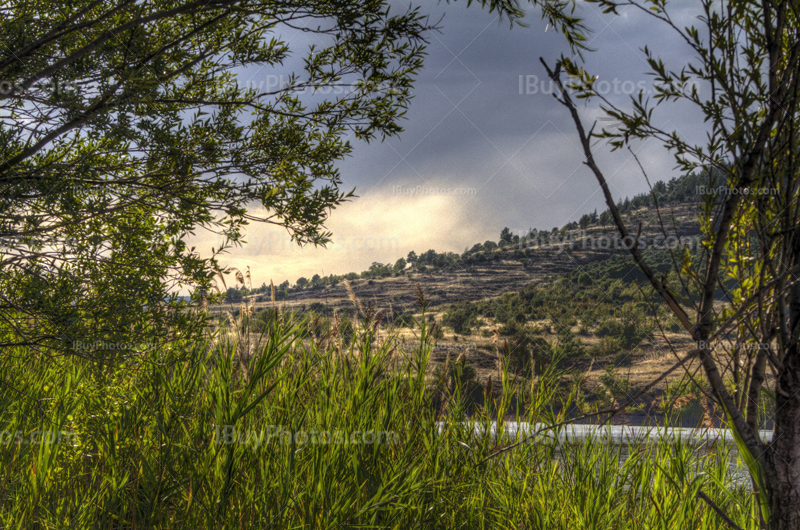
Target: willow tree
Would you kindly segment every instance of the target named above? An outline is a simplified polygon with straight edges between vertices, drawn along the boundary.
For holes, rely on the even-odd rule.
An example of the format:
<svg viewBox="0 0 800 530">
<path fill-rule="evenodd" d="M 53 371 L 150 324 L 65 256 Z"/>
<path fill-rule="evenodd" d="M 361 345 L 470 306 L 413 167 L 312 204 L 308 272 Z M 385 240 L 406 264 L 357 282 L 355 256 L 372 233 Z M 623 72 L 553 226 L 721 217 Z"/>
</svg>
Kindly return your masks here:
<svg viewBox="0 0 800 530">
<path fill-rule="evenodd" d="M 273 223 L 286 228 L 297 243 L 325 244 L 329 236 L 323 227 L 329 212 L 347 198 L 335 165 L 352 151 L 351 140 L 368 141 L 400 133 L 399 121 L 409 103 L 413 79 L 423 64 L 425 32 L 434 27 L 416 7 L 391 13 L 387 1 L 215 0 L 192 1 L 132 0 L 23 0 L 4 3 L 0 8 L 0 345 L 94 355 L 98 340 L 121 351 L 132 348 L 147 329 L 164 334 L 187 315 L 165 299 L 180 286 L 207 291 L 217 267 L 218 248 L 205 258 L 183 241 L 193 230 L 214 230 L 228 246 L 240 243 L 247 222 Z M 481 1 L 513 19 L 521 15 L 511 1 Z"/>
<path fill-rule="evenodd" d="M 541 61 L 559 89 L 553 96 L 569 110 L 581 141 L 586 164 L 597 179 L 620 234 L 629 241 L 632 257 L 697 346 L 677 360 L 674 371 L 694 357 L 700 360 L 712 396 L 723 409 L 751 472 L 764 526 L 776 530 L 800 529 L 800 276 L 800 176 L 798 172 L 800 92 L 800 16 L 796 3 L 767 0 L 762 2 L 704 1 L 698 4 L 697 26 L 677 27 L 665 0 L 634 1 L 597 0 L 598 7 L 614 15 L 622 8 L 637 10 L 676 33 L 693 52 L 683 65 L 666 65 L 656 50 L 644 47 L 649 73 L 655 80 L 653 95 L 635 94 L 626 105 L 616 103 L 598 91 L 590 65 L 591 52 L 584 44 L 589 28 L 568 2 L 543 2 L 545 17 L 564 31 L 573 52 L 551 67 Z M 657 140 L 673 154 L 679 168 L 686 173 L 700 169 L 715 180 L 710 187 L 726 191 L 704 196 L 699 219 L 704 233 L 703 254 L 675 253 L 680 292 L 651 269 L 637 242 L 637 228 L 626 226 L 613 199 L 602 170 L 593 157 L 592 138 L 605 139 L 612 150 L 629 148 L 636 141 Z M 688 104 L 709 127 L 706 143 L 693 143 L 679 132 L 659 126 L 659 113 L 678 103 Z M 614 125 L 602 129 L 584 124 L 576 99 L 595 101 Z M 770 441 L 759 435 L 764 400 L 774 403 L 774 430 Z M 658 216 L 666 236 L 668 216 Z"/>
</svg>

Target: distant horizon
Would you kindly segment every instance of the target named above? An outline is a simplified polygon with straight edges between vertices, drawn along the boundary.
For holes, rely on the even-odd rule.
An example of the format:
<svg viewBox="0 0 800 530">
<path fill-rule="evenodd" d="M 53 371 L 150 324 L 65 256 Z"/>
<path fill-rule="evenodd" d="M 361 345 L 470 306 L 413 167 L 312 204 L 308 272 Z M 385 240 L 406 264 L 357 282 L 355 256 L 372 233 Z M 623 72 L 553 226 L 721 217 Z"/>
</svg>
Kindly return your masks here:
<svg viewBox="0 0 800 530">
<path fill-rule="evenodd" d="M 461 254 L 477 244 L 482 244 L 488 241 L 498 242 L 501 231 L 507 228 L 511 231 L 512 236 L 522 237 L 534 229 L 541 232 L 564 229 L 570 224 L 577 223 L 577 219 L 560 225 L 548 228 L 531 226 L 524 229 L 512 229 L 508 227 L 497 228 L 493 235 L 488 235 L 484 240 L 474 240 L 459 249 L 445 249 L 426 247 L 412 248 L 401 254 L 396 239 L 368 236 L 352 236 L 348 239 L 332 236 L 332 244 L 325 248 L 301 248 L 291 241 L 287 231 L 282 228 L 274 228 L 263 233 L 259 238 L 224 256 L 237 252 L 239 256 L 255 258 L 262 252 L 275 251 L 282 252 L 292 257 L 292 252 L 318 252 L 328 256 L 359 251 L 363 253 L 380 252 L 387 256 L 389 251 L 398 249 L 396 255 L 382 261 L 376 259 L 360 268 L 356 266 L 347 270 L 318 270 L 299 275 L 294 278 L 288 277 L 259 280 L 255 277 L 251 266 L 252 287 L 256 288 L 271 281 L 277 286 L 287 280 L 293 286 L 299 278 L 311 279 L 316 273 L 322 277 L 337 276 L 366 271 L 374 262 L 391 265 L 401 258 L 406 258 L 410 252 L 420 253 L 433 250 L 440 254 L 450 252 Z M 720 192 L 725 190 L 724 185 L 713 189 L 701 186 L 702 190 L 696 188 L 695 193 L 700 194 L 713 191 Z M 582 212 L 581 216 L 593 213 L 602 214 L 609 210 L 604 203 L 603 208 Z M 628 199 L 632 200 L 649 194 L 649 189 L 645 192 L 620 198 L 618 202 Z M 230 268 L 246 271 L 247 264 L 241 266 L 231 262 Z M 657 180 L 650 183 L 655 187 L 661 183 L 666 184 L 670 181 Z M 219 248 L 220 240 L 218 239 L 215 248 Z M 680 181 L 686 176 L 676 177 Z M 184 289 L 182 293 L 189 292 Z"/>
<path fill-rule="evenodd" d="M 600 189 L 586 166 L 569 113 L 555 101 L 539 57 L 552 64 L 566 49 L 562 36 L 546 26 L 537 8 L 528 6 L 527 27 L 510 27 L 493 14 L 458 3 L 424 6 L 433 21 L 444 15 L 440 31 L 429 35 L 428 55 L 419 77 L 399 136 L 366 144 L 354 140 L 352 155 L 339 164 L 343 190 L 355 189 L 357 197 L 333 211 L 326 225 L 337 243 L 328 249 L 287 246 L 285 232 L 275 226 L 248 226 L 245 239 L 248 244 L 225 255 L 222 264 L 250 270 L 259 283 L 322 274 L 336 274 L 365 269 L 374 261 L 383 263 L 422 249 L 462 253 L 465 246 L 495 237 L 504 226 L 516 232 L 547 225 L 560 227 L 595 209 L 606 208 Z M 682 60 L 687 46 L 670 32 L 634 10 L 625 9 L 617 16 L 603 14 L 591 4 L 579 3 L 576 8 L 587 16 L 594 31 L 588 44 L 597 49 L 615 49 L 613 60 L 599 54 L 587 54 L 588 65 L 607 86 L 607 97 L 626 108 L 631 95 L 641 89 L 652 93 L 653 78 L 644 74 L 647 68 L 641 48 L 656 42 L 667 66 Z M 647 191 L 647 184 L 630 152 L 596 149 L 597 160 L 604 168 L 615 199 Z M 631 144 L 652 180 L 665 180 L 678 175 L 672 156 L 657 143 Z M 656 114 L 659 125 L 701 140 L 706 125 L 689 120 L 690 113 L 679 107 Z M 674 3 L 672 12 L 677 23 L 691 23 L 699 13 L 698 7 L 689 1 Z M 186 241 L 206 256 L 219 245 L 214 235 L 200 233 Z M 274 82 L 274 71 L 243 71 L 238 83 L 254 85 Z M 595 102 L 580 109 L 586 123 L 601 117 Z M 314 41 L 301 34 L 291 38 L 305 44 Z M 287 64 L 287 72 L 296 65 L 290 60 Z M 597 127 L 614 125 L 600 121 Z"/>
</svg>

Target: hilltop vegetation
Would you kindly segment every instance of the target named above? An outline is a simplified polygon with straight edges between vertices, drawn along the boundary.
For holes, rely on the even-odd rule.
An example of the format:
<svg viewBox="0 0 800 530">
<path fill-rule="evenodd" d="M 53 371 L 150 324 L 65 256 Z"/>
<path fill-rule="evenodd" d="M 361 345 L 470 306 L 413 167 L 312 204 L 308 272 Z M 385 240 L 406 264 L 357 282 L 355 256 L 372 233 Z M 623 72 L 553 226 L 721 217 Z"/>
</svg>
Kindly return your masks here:
<svg viewBox="0 0 800 530">
<path fill-rule="evenodd" d="M 456 377 L 451 357 L 459 356 L 459 378 L 472 394 L 480 395 L 503 362 L 516 375 L 530 379 L 553 363 L 584 378 L 577 407 L 584 412 L 601 408 L 634 393 L 646 373 L 656 370 L 650 364 L 671 362 L 671 347 L 684 348 L 689 339 L 673 315 L 657 304 L 658 297 L 624 247 L 608 245 L 615 232 L 604 224 L 608 219 L 608 211 L 583 215 L 580 220 L 549 231 L 530 230 L 522 239 L 504 227 L 498 241 L 479 242 L 460 254 L 430 250 L 398 259 L 394 264 L 374 263 L 366 272 L 299 279 L 293 287 L 287 281 L 276 288 L 276 303 L 307 318 L 309 333 L 318 340 L 331 333 L 351 338 L 360 309 L 351 302 L 355 295 L 382 320 L 381 337 L 397 336 L 405 344 L 418 313 L 414 312 L 412 290 L 417 283 L 429 294 L 431 306 L 429 317 L 436 324 L 431 333 L 438 341 L 431 377 Z M 619 206 L 627 222 L 637 221 L 642 224 L 641 240 L 646 241 L 645 260 L 672 292 L 687 299 L 697 295 L 697 285 L 682 282 L 674 271 L 703 261 L 703 249 L 697 217 L 698 189 L 715 182 L 706 175 L 691 175 L 654 184 L 652 192 L 621 201 Z M 698 398 L 703 395 L 687 380 L 668 381 L 645 396 L 646 411 L 659 414 L 706 407 L 699 417 L 711 418 L 715 413 Z M 270 287 L 229 289 L 230 299 L 243 302 L 254 311 L 250 331 L 259 332 L 273 313 Z M 722 281 L 717 294 L 721 301 L 736 284 L 732 277 Z M 658 244 L 663 238 L 662 225 L 672 239 L 670 245 Z M 241 309 L 233 305 L 230 314 L 237 315 Z M 671 345 L 666 343 L 663 334 L 668 334 Z"/>
<path fill-rule="evenodd" d="M 603 356 L 629 352 L 651 333 L 660 317 L 666 330 L 678 331 L 676 324 L 662 309 L 657 315 L 651 312 L 651 302 L 657 298 L 649 285 L 639 285 L 645 279 L 624 249 L 593 245 L 601 238 L 608 238 L 607 224 L 609 214 L 608 209 L 600 214 L 585 214 L 580 220 L 549 231 L 530 230 L 522 239 L 504 227 L 498 240 L 475 244 L 461 254 L 431 250 L 418 254 L 413 251 L 393 264 L 374 263 L 367 271 L 322 277 L 300 278 L 292 287 L 287 280 L 275 288 L 276 299 L 330 327 L 335 307 L 341 323 L 354 316 L 349 300 L 351 296 L 342 281 L 358 287 L 359 295 L 387 312 L 388 323 L 401 326 L 408 325 L 410 312 L 402 297 L 392 295 L 418 281 L 432 296 L 432 304 L 440 310 L 439 323 L 455 335 L 490 337 L 494 332 L 503 337 L 514 337 L 516 343 L 525 342 L 523 336 L 553 335 L 566 359 L 578 356 Z M 621 201 L 619 207 L 629 217 L 636 216 L 648 222 L 641 239 L 660 233 L 662 225 L 656 221 L 655 202 L 671 220 L 671 227 L 678 235 L 693 234 L 695 244 L 700 229 L 692 217 L 698 188 L 713 181 L 705 174 L 690 174 L 680 178 L 654 184 L 652 192 Z M 657 246 L 647 251 L 646 259 L 652 268 L 664 277 L 670 289 L 683 295 L 693 294 L 692 287 L 681 283 L 671 272 L 688 260 L 701 260 L 700 245 L 682 245 L 677 237 L 678 245 L 667 248 Z M 255 301 L 256 318 L 260 320 L 259 310 L 269 307 L 272 289 L 265 284 L 255 289 L 242 286 L 228 290 L 228 301 Z M 469 280 L 471 290 L 488 293 L 492 284 L 497 295 L 472 297 L 448 304 L 449 277 Z M 601 343 L 588 348 L 581 344 L 581 337 L 599 337 Z M 518 275 L 503 288 L 512 270 Z"/>
<path fill-rule="evenodd" d="M 580 219 L 552 229 L 529 229 L 523 235 L 515 234 L 507 227 L 501 229 L 498 241 L 489 240 L 473 244 L 460 254 L 453 252 L 438 252 L 432 248 L 422 252 L 410 251 L 406 257 L 400 257 L 393 263 L 373 262 L 367 270 L 343 274 L 323 276 L 316 274 L 310 278 L 300 277 L 293 284 L 286 280 L 275 286 L 277 300 L 289 299 L 292 293 L 320 291 L 338 286 L 342 281 L 373 280 L 396 277 L 416 273 L 442 274 L 457 270 L 474 271 L 475 265 L 485 265 L 501 261 L 515 261 L 527 267 L 536 258 L 549 256 L 548 250 L 559 249 L 570 241 L 574 243 L 575 231 L 579 230 L 586 234 L 598 233 L 609 234 L 611 226 L 611 215 L 608 209 L 600 213 L 595 212 L 583 214 Z M 654 183 L 651 192 L 643 193 L 619 201 L 618 207 L 623 214 L 632 219 L 647 218 L 650 226 L 645 227 L 645 234 L 653 234 L 660 231 L 655 213 L 656 204 L 665 210 L 667 234 L 675 227 L 669 213 L 676 207 L 680 208 L 699 203 L 698 188 L 711 186 L 715 181 L 706 173 L 691 173 L 684 176 Z M 271 287 L 264 282 L 260 287 L 250 288 L 243 286 L 230 287 L 226 294 L 227 301 L 236 302 L 250 295 L 271 295 Z M 687 220 L 683 219 L 677 228 L 685 235 Z M 687 223 L 695 223 L 695 228 L 688 231 L 694 234 L 700 233 L 695 218 Z"/>
</svg>

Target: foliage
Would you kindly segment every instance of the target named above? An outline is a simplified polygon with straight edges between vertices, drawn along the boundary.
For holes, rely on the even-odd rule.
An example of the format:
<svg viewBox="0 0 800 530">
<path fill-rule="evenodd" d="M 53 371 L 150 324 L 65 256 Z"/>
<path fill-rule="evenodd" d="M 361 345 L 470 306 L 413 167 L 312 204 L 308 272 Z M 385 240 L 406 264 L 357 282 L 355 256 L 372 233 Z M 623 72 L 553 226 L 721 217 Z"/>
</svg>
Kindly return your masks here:
<svg viewBox="0 0 800 530">
<path fill-rule="evenodd" d="M 360 333 L 350 347 L 324 349 L 298 339 L 306 324 L 283 314 L 255 348 L 256 355 L 242 357 L 242 345 L 222 334 L 204 344 L 183 340 L 147 352 L 123 366 L 107 368 L 73 355 L 45 363 L 11 349 L 2 350 L 3 375 L 16 384 L 0 388 L 0 432 L 18 434 L 25 443 L 0 443 L 0 522 L 7 527 L 132 528 L 248 528 L 267 520 L 282 528 L 350 526 L 433 529 L 445 526 L 645 530 L 649 528 L 689 528 L 723 530 L 724 522 L 695 495 L 700 488 L 745 529 L 756 530 L 754 499 L 729 466 L 726 446 L 714 446 L 705 456 L 678 442 L 614 447 L 594 439 L 578 445 L 545 435 L 492 458 L 493 453 L 518 439 L 479 435 L 491 428 L 492 417 L 478 404 L 472 425 L 464 423 L 464 392 L 454 391 L 441 409 L 431 407 L 431 387 L 426 376 L 432 345 L 425 318 L 417 322 L 418 343 L 398 365 L 391 344 L 377 345 L 371 332 Z M 530 406 L 522 420 L 552 422 L 561 419 L 540 401 L 549 399 L 558 381 L 544 374 L 534 386 L 513 387 L 508 373 L 494 383 L 508 396 L 524 393 Z M 59 432 L 66 433 L 55 443 L 28 443 Z M 466 363 L 460 375 L 474 382 Z"/>
<path fill-rule="evenodd" d="M 644 339 L 650 335 L 651 329 L 642 322 L 629 317 L 619 320 L 608 318 L 604 319 L 594 331 L 596 337 L 615 339 L 619 349 L 629 350 L 639 345 Z"/>
<path fill-rule="evenodd" d="M 631 398 L 631 384 L 629 379 L 625 377 L 621 377 L 618 373 L 617 368 L 613 365 L 607 365 L 604 369 L 604 373 L 600 376 L 599 380 L 617 403 L 623 402 Z"/>
<path fill-rule="evenodd" d="M 462 354 L 458 359 L 437 365 L 432 371 L 431 380 L 433 398 L 432 405 L 442 411 L 454 403 L 464 408 L 467 413 L 474 413 L 479 410 L 478 407 L 483 405 L 484 388 L 477 379 L 477 371 Z"/>
<path fill-rule="evenodd" d="M 44 1 L 7 4 L 0 19 L 0 70 L 4 88 L 0 97 L 0 244 L 1 344 L 22 344 L 50 351 L 77 353 L 69 344 L 99 339 L 111 342 L 132 342 L 146 320 L 162 342 L 176 325 L 190 331 L 179 303 L 168 295 L 178 288 L 196 289 L 196 301 L 211 295 L 219 251 L 242 242 L 243 227 L 250 222 L 269 222 L 286 228 L 296 243 L 324 244 L 330 238 L 323 226 L 331 210 L 352 194 L 341 190 L 337 164 L 353 150 L 349 138 L 366 141 L 398 134 L 424 54 L 424 34 L 433 28 L 417 8 L 390 14 L 387 1 L 286 2 L 243 0 L 195 2 L 154 1 Z M 198 228 L 218 233 L 222 245 L 205 258 L 183 241 Z M 298 26 L 312 35 L 315 45 L 305 51 L 290 41 Z M 238 76 L 255 68 L 270 72 L 267 85 L 241 81 Z M 299 57 L 303 64 L 294 73 L 283 67 L 290 56 Z M 491 2 L 493 7 L 513 17 L 504 2 Z M 253 205 L 263 208 L 264 215 L 253 215 Z M 9 326 L 23 318 L 30 326 Z"/>
<path fill-rule="evenodd" d="M 453 328 L 454 332 L 461 335 L 469 335 L 474 327 L 478 326 L 477 312 L 476 307 L 472 304 L 459 303 L 451 305 L 444 313 L 442 317 L 442 323 Z"/>
<path fill-rule="evenodd" d="M 241 302 L 243 299 L 243 294 L 241 290 L 235 287 L 230 287 L 226 292 L 225 301 L 230 303 Z"/>
<path fill-rule="evenodd" d="M 508 369 L 513 373 L 519 373 L 524 377 L 528 377 L 540 374 L 543 370 L 545 365 L 549 363 L 553 360 L 553 352 L 550 344 L 545 338 L 533 336 L 529 330 L 523 329 L 517 330 L 508 342 L 508 350 L 504 353 L 508 360 Z"/>
<path fill-rule="evenodd" d="M 580 341 L 568 327 L 564 327 L 559 331 L 557 341 L 553 348 L 557 356 L 564 359 L 570 359 L 583 356 L 587 353 Z"/>
<path fill-rule="evenodd" d="M 643 50 L 648 74 L 655 80 L 653 94 L 637 93 L 623 106 L 597 89 L 597 77 L 586 63 L 588 26 L 568 2 L 542 2 L 544 18 L 564 32 L 574 56 L 561 56 L 552 68 L 542 59 L 546 72 L 556 86 L 556 100 L 567 108 L 579 137 L 583 158 L 599 184 L 621 238 L 632 237 L 632 230 L 621 217 L 620 211 L 634 206 L 627 200 L 618 208 L 593 149 L 597 144 L 635 152 L 633 145 L 654 140 L 670 151 L 681 173 L 706 172 L 712 189 L 703 193 L 698 210 L 703 239 L 700 259 L 688 252 L 675 254 L 682 289 L 676 290 L 647 264 L 639 247 L 628 249 L 655 292 L 697 346 L 687 356 L 698 356 L 712 394 L 723 410 L 756 485 L 762 526 L 774 530 L 800 528 L 800 474 L 796 473 L 800 434 L 798 428 L 800 383 L 796 368 L 800 363 L 800 289 L 788 284 L 800 268 L 800 242 L 796 229 L 800 221 L 800 181 L 797 177 L 797 155 L 800 149 L 796 117 L 800 111 L 800 17 L 794 4 L 782 2 L 751 4 L 705 0 L 696 6 L 696 25 L 675 24 L 673 7 L 666 2 L 596 1 L 603 12 L 616 15 L 632 6 L 654 23 L 673 32 L 690 50 L 676 67 L 646 45 Z M 665 124 L 662 117 L 681 105 L 696 110 L 696 122 L 705 124 L 706 141 L 698 142 Z M 776 409 L 774 439 L 767 445 L 758 432 L 761 393 L 774 396 Z M 575 101 L 599 102 L 601 118 L 614 124 L 599 128 L 585 126 Z M 722 289 L 729 306 L 717 311 L 718 289 L 731 280 L 734 286 Z M 732 372 L 733 390 L 725 383 L 724 370 Z M 754 350 L 742 350 L 741 344 L 758 345 Z M 765 377 L 768 363 L 775 377 Z"/>
</svg>

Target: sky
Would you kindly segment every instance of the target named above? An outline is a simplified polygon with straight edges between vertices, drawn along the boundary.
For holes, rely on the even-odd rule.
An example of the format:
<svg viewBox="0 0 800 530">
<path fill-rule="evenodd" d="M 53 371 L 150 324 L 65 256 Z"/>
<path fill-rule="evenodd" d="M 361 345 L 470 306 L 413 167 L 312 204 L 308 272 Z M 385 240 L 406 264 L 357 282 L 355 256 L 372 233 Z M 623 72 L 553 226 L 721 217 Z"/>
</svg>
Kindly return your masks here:
<svg viewBox="0 0 800 530">
<path fill-rule="evenodd" d="M 344 190 L 355 188 L 357 197 L 333 211 L 325 227 L 333 233 L 333 243 L 326 248 L 298 247 L 290 242 L 287 232 L 271 225 L 249 225 L 243 247 L 230 250 L 221 260 L 224 265 L 251 270 L 254 285 L 313 276 L 365 271 L 373 262 L 391 263 L 413 251 L 462 252 L 476 243 L 499 238 L 500 229 L 507 226 L 515 233 L 559 227 L 605 205 L 599 186 L 586 166 L 573 123 L 566 108 L 554 101 L 540 57 L 552 65 L 562 53 L 569 53 L 563 37 L 545 24 L 537 7 L 528 7 L 527 27 L 513 27 L 474 4 L 425 1 L 421 7 L 434 21 L 443 16 L 439 32 L 430 32 L 425 65 L 415 83 L 413 101 L 401 125 L 405 132 L 383 142 L 355 143 L 352 156 L 339 164 Z M 588 43 L 595 51 L 586 55 L 587 69 L 607 84 L 600 86 L 615 103 L 630 109 L 629 95 L 653 89 L 643 51 L 645 44 L 675 70 L 693 58 L 686 44 L 670 29 L 631 6 L 614 15 L 602 15 L 596 5 L 579 2 L 577 8 L 592 30 Z M 647 191 L 647 183 L 630 151 L 610 153 L 607 145 L 597 143 L 594 156 L 607 178 L 613 195 L 619 199 Z M 671 104 L 655 113 L 654 124 L 700 142 L 706 131 L 697 111 L 686 104 Z M 631 145 L 652 181 L 680 176 L 672 155 L 654 140 Z M 699 13 L 697 2 L 675 2 L 670 13 L 678 28 L 692 23 Z M 585 125 L 604 116 L 595 103 L 578 107 Z M 220 244 L 215 237 L 199 235 L 190 241 L 202 252 Z M 304 34 L 287 35 L 291 46 L 299 51 L 310 42 Z M 248 81 L 257 83 L 267 73 L 248 70 Z"/>
</svg>

